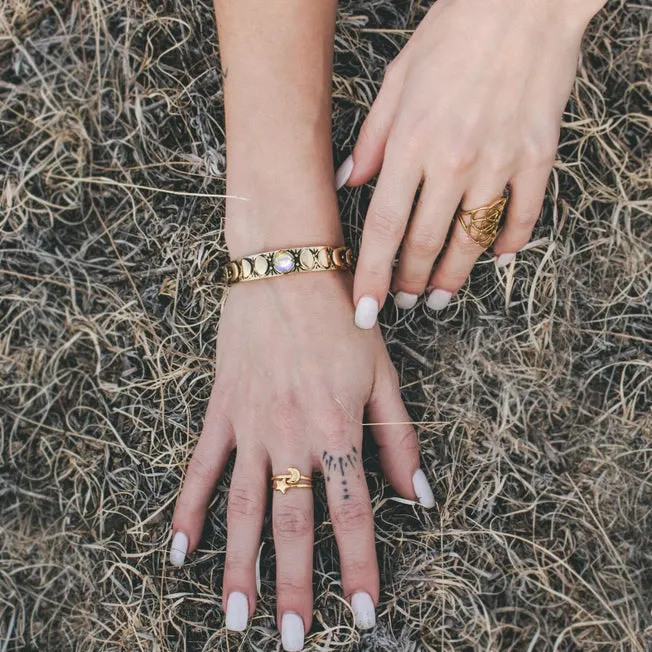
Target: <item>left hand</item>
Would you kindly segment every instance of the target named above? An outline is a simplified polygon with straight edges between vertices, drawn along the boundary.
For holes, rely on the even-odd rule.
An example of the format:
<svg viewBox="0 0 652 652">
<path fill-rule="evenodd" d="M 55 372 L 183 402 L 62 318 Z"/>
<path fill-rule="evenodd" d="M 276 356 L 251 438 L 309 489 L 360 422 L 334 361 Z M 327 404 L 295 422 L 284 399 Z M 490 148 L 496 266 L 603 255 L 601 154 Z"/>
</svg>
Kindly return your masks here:
<svg viewBox="0 0 652 652">
<path fill-rule="evenodd" d="M 562 113 L 573 83 L 583 31 L 603 2 L 594 0 L 440 0 L 434 4 L 398 57 L 391 63 L 351 156 L 337 173 L 340 186 L 349 171 L 347 186 L 360 186 L 381 170 L 365 222 L 355 280 L 356 323 L 362 327 L 372 326 L 391 286 L 399 308 L 411 308 L 425 289 L 429 289 L 428 307 L 441 310 L 462 286 L 483 249 L 458 222 L 450 228 L 458 205 L 470 210 L 489 204 L 501 196 L 507 184 L 511 189 L 505 225 L 492 246 L 500 265 L 508 265 L 529 239 L 541 209 L 548 178 L 556 155 Z M 392 282 L 392 264 L 400 245 L 402 253 Z M 408 224 L 413 202 L 421 183 L 420 199 Z M 450 241 L 432 270 L 451 229 Z"/>
</svg>

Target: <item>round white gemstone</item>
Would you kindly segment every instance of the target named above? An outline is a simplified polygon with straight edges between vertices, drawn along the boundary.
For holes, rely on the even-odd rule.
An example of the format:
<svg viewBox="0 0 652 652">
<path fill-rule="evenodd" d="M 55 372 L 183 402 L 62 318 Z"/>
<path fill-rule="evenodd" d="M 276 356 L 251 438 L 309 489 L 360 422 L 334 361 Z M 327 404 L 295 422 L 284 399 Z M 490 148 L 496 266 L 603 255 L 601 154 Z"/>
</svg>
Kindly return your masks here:
<svg viewBox="0 0 652 652">
<path fill-rule="evenodd" d="M 290 253 L 286 252 L 280 252 L 275 255 L 273 263 L 275 270 L 280 273 L 285 273 L 289 272 L 293 270 L 295 265 L 294 259 Z"/>
</svg>

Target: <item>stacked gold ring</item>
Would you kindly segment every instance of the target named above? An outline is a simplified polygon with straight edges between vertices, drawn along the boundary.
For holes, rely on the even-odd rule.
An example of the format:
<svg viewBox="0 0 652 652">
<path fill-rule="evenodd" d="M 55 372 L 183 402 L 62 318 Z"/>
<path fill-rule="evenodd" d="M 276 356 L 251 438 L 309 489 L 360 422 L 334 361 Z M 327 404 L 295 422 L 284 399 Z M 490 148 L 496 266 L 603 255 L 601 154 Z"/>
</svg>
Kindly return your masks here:
<svg viewBox="0 0 652 652">
<path fill-rule="evenodd" d="M 302 272 L 338 270 L 349 270 L 353 268 L 353 249 L 343 246 L 338 247 L 326 246 L 311 246 L 307 247 L 293 248 L 264 252 L 244 257 L 238 260 L 231 260 L 223 269 L 223 276 L 225 283 L 230 284 Z"/>
<path fill-rule="evenodd" d="M 281 493 L 285 494 L 288 489 L 293 488 L 312 488 L 312 477 L 301 474 L 297 468 L 293 467 L 287 467 L 288 474 L 281 474 L 273 475 L 271 479 L 272 483 L 272 489 Z"/>
</svg>

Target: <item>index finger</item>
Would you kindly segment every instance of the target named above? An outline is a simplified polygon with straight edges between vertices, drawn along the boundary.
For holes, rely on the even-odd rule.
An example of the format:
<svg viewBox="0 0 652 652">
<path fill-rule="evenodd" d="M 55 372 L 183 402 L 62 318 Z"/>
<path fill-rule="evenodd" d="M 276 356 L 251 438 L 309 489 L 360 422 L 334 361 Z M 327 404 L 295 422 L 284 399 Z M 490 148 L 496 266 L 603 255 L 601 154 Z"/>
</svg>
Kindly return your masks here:
<svg viewBox="0 0 652 652">
<path fill-rule="evenodd" d="M 394 258 L 402 240 L 410 214 L 415 195 L 422 177 L 422 172 L 417 166 L 389 152 L 386 153 L 381 171 L 364 224 L 361 246 L 356 267 L 354 284 L 355 322 L 359 328 L 370 329 L 376 324 L 378 311 L 385 301 L 390 285 Z"/>
</svg>

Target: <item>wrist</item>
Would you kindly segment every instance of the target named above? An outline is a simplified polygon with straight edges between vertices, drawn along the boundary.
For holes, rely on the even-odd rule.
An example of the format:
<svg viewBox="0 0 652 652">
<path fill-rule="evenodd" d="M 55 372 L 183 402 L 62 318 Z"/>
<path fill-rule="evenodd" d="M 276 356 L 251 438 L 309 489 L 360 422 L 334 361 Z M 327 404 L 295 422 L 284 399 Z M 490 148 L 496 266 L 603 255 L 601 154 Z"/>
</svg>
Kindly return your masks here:
<svg viewBox="0 0 652 652">
<path fill-rule="evenodd" d="M 298 122 L 292 130 L 267 128 L 254 134 L 247 134 L 240 130 L 230 131 L 227 147 L 227 193 L 225 227 L 225 238 L 232 259 L 257 252 L 305 245 L 343 245 L 343 235 L 335 191 L 330 130 L 322 125 L 323 119 L 310 124 Z"/>
<path fill-rule="evenodd" d="M 326 184 L 323 180 L 319 183 L 298 185 L 291 193 L 284 188 L 270 187 L 266 184 L 249 183 L 237 185 L 238 192 L 230 191 L 229 195 L 238 196 L 227 199 L 227 211 L 225 221 L 225 238 L 231 259 L 265 251 L 312 245 L 328 245 L 337 246 L 343 244 L 344 240 L 337 202 L 332 182 Z"/>
<path fill-rule="evenodd" d="M 583 31 L 591 20 L 606 4 L 606 0 L 542 0 L 544 3 L 554 7 L 553 11 L 560 17 Z"/>
</svg>

